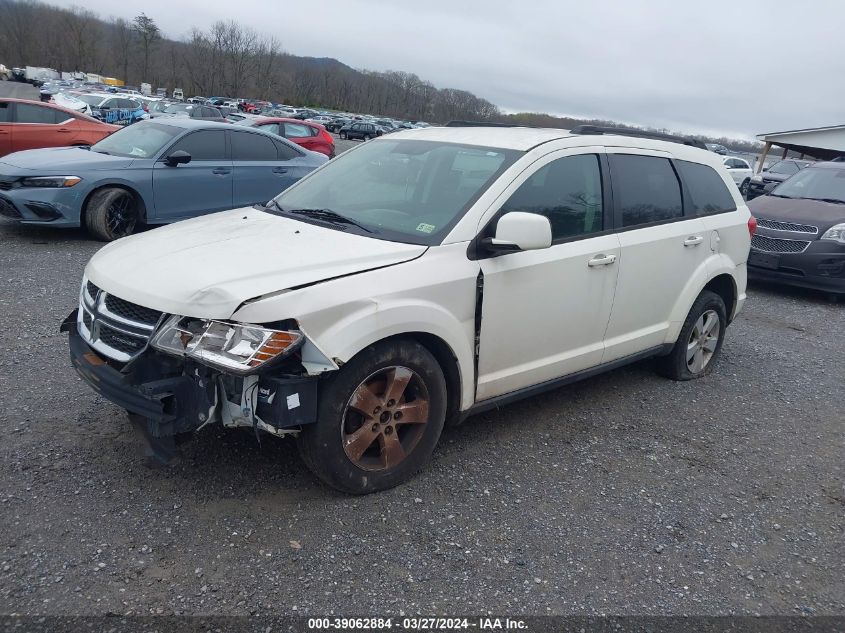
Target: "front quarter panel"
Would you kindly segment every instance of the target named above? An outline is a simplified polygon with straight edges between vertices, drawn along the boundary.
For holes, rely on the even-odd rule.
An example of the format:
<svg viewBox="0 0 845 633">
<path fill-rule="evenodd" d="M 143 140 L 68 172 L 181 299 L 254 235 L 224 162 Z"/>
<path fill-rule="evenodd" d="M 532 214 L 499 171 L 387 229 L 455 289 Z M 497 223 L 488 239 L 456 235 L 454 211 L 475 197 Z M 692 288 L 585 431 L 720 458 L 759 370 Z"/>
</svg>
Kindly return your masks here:
<svg viewBox="0 0 845 633">
<path fill-rule="evenodd" d="M 297 290 L 283 291 L 245 305 L 232 316 L 233 320 L 252 323 L 265 323 L 288 318 L 296 319 L 307 336 L 325 356 L 341 366 L 370 344 L 390 337 L 407 333 L 424 333 L 436 336 L 447 344 L 456 359 L 461 379 L 461 410 L 472 406 L 474 395 L 474 368 L 473 353 L 476 279 L 480 267 L 466 258 L 467 243 L 429 248 L 422 256 L 411 261 L 315 284 Z"/>
</svg>

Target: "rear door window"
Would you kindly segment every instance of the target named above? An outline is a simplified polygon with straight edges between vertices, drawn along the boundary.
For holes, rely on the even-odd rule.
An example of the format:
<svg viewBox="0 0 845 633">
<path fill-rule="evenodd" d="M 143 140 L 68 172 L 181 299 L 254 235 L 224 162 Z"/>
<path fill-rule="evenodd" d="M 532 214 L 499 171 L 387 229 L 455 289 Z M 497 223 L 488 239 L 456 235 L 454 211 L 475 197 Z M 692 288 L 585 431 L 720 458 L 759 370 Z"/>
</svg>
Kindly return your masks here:
<svg viewBox="0 0 845 633">
<path fill-rule="evenodd" d="M 688 192 L 691 211 L 697 215 L 705 215 L 736 210 L 736 205 L 733 198 L 721 178 L 714 169 L 706 165 L 685 161 L 677 160 L 676 164 Z"/>
<path fill-rule="evenodd" d="M 278 160 L 278 155 L 276 147 L 271 138 L 258 133 L 238 132 L 231 132 L 232 150 L 232 157 L 234 161 L 274 161 Z"/>
<path fill-rule="evenodd" d="M 311 136 L 311 127 L 303 124 L 285 123 L 284 126 L 285 131 L 284 136 L 291 138 L 306 138 Z"/>
<path fill-rule="evenodd" d="M 680 183 L 669 159 L 651 156 L 622 154 L 610 154 L 614 195 L 617 200 L 621 216 L 621 227 L 630 227 L 672 220 L 683 216 L 683 207 Z"/>
<path fill-rule="evenodd" d="M 274 141 L 277 151 L 279 160 L 287 161 L 301 156 L 300 152 L 281 141 Z"/>
</svg>

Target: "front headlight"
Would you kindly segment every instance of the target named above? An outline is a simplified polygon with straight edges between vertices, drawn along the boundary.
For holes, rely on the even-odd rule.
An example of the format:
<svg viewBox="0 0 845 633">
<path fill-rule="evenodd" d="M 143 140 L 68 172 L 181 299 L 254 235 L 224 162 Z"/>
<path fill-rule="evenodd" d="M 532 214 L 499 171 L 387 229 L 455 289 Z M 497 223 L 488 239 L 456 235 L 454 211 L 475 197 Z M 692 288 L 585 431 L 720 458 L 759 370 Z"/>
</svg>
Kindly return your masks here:
<svg viewBox="0 0 845 633">
<path fill-rule="evenodd" d="M 83 180 L 76 176 L 46 176 L 44 177 L 35 177 L 23 178 L 19 183 L 21 187 L 56 188 L 72 187 Z"/>
<path fill-rule="evenodd" d="M 174 316 L 165 322 L 150 342 L 154 348 L 163 352 L 192 358 L 204 364 L 238 374 L 247 374 L 257 371 L 266 364 L 285 357 L 299 347 L 304 338 L 302 332 L 273 330 L 254 325 Z"/>
<path fill-rule="evenodd" d="M 834 241 L 841 244 L 845 244 L 845 223 L 841 223 L 836 225 L 835 225 L 829 229 L 822 235 L 820 239 Z"/>
<path fill-rule="evenodd" d="M 763 179 L 761 175 L 758 174 L 751 177 L 751 181 L 756 182 L 754 183 L 759 183 L 763 181 Z"/>
</svg>

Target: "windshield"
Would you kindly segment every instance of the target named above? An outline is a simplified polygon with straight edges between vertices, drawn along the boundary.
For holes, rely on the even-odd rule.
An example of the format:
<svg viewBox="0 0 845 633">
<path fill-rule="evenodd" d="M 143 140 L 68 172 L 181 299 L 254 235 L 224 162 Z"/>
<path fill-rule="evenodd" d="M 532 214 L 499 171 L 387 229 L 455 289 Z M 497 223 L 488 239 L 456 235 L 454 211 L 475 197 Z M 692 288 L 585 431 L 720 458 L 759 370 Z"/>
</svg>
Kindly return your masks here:
<svg viewBox="0 0 845 633">
<path fill-rule="evenodd" d="M 73 95 L 73 97 L 78 99 L 92 106 L 98 106 L 105 98 L 100 96 L 95 95 L 85 94 L 81 94 L 79 95 Z"/>
<path fill-rule="evenodd" d="M 369 142 L 333 160 L 311 176 L 275 198 L 276 204 L 283 212 L 310 209 L 330 210 L 366 227 L 373 236 L 385 239 L 429 245 L 438 244 L 469 207 L 499 175 L 521 155 L 519 151 L 480 147 L 430 141 L 389 139 Z"/>
<path fill-rule="evenodd" d="M 189 112 L 193 109 L 194 105 L 182 104 L 170 104 L 162 110 L 166 113 L 185 113 Z"/>
<path fill-rule="evenodd" d="M 798 166 L 795 163 L 786 161 L 780 161 L 767 170 L 770 173 L 786 175 L 791 175 L 797 173 L 799 170 Z"/>
<path fill-rule="evenodd" d="M 811 167 L 802 170 L 791 178 L 783 182 L 773 190 L 772 194 L 793 198 L 808 198 L 840 201 L 845 202 L 845 169 L 817 167 Z"/>
<path fill-rule="evenodd" d="M 170 126 L 149 121 L 142 121 L 117 131 L 92 146 L 91 151 L 119 156 L 145 158 L 152 158 L 160 151 L 162 147 L 182 132 L 182 128 Z"/>
<path fill-rule="evenodd" d="M 149 110 L 156 112 L 164 112 L 166 108 L 170 105 L 166 102 L 162 101 L 155 101 L 148 105 Z"/>
</svg>

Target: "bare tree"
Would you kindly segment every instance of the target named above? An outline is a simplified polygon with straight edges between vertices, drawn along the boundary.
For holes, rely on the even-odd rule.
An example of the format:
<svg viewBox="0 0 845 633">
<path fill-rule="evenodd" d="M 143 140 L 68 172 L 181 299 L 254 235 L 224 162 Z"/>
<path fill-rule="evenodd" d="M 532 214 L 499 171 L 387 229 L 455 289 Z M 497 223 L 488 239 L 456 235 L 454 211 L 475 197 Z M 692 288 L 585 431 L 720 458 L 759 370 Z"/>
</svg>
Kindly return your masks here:
<svg viewBox="0 0 845 633">
<path fill-rule="evenodd" d="M 126 20 L 122 18 L 115 18 L 111 22 L 110 48 L 120 69 L 120 73 L 119 78 L 130 84 L 129 69 L 130 60 L 132 56 L 133 36 L 133 29 L 131 24 Z"/>
<path fill-rule="evenodd" d="M 148 77 L 150 65 L 150 57 L 156 44 L 161 38 L 161 33 L 159 28 L 153 19 L 142 13 L 133 19 L 133 29 L 135 33 L 142 50 L 143 60 L 142 73 L 142 77 L 141 81 L 149 81 Z"/>
</svg>

